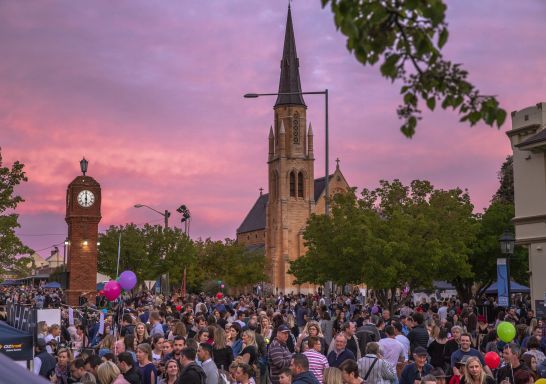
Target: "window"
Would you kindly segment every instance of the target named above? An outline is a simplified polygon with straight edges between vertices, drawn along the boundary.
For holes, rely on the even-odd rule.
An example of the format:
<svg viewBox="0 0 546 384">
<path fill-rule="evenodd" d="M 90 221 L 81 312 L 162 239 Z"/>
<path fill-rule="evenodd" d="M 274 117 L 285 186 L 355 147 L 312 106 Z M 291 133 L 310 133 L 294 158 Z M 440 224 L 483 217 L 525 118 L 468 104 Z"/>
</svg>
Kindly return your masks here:
<svg viewBox="0 0 546 384">
<path fill-rule="evenodd" d="M 299 115 L 296 111 L 296 113 L 294 113 L 292 127 L 293 144 L 299 144 L 300 142 Z"/>
<path fill-rule="evenodd" d="M 304 198 L 304 179 L 303 174 L 304 173 L 300 172 L 298 174 L 298 197 Z"/>
<path fill-rule="evenodd" d="M 290 172 L 290 195 L 291 197 L 295 197 L 296 195 L 295 174 L 294 172 Z"/>
</svg>

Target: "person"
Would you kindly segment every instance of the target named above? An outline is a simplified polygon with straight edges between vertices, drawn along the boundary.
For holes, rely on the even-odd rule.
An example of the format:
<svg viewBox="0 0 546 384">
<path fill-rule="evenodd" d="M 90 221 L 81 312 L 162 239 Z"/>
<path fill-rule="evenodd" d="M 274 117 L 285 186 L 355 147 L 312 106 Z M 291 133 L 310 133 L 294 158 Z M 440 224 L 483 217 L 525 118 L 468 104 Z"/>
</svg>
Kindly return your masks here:
<svg viewBox="0 0 546 384">
<path fill-rule="evenodd" d="M 96 379 L 97 375 L 96 369 L 98 368 L 98 367 L 102 362 L 101 358 L 97 355 L 90 355 L 85 361 L 85 369 L 86 371 L 91 373 Z"/>
<path fill-rule="evenodd" d="M 72 363 L 70 367 L 70 375 L 73 380 L 78 381 L 80 380 L 86 371 L 85 370 L 85 360 L 81 358 L 76 358 Z"/>
<path fill-rule="evenodd" d="M 175 384 L 177 381 L 179 376 L 180 368 L 179 370 L 179 365 L 177 361 L 173 359 L 171 359 L 167 361 L 166 365 L 165 372 L 162 377 L 158 380 L 158 384 Z"/>
<path fill-rule="evenodd" d="M 154 362 L 158 362 L 161 360 L 162 354 L 162 348 L 163 344 L 165 341 L 164 337 L 158 334 L 157 334 L 152 337 L 152 357 L 151 361 Z"/>
<path fill-rule="evenodd" d="M 138 344 L 136 354 L 139 368 L 141 375 L 141 380 L 142 384 L 156 384 L 158 372 L 155 366 L 152 362 L 152 349 L 150 345 L 146 343 Z"/>
<path fill-rule="evenodd" d="M 328 354 L 327 359 L 330 367 L 339 367 L 344 360 L 350 359 L 356 361 L 355 356 L 351 351 L 346 348 L 347 343 L 347 339 L 344 335 L 340 333 L 335 337 L 333 342 L 334 346 L 333 350 Z"/>
<path fill-rule="evenodd" d="M 322 348 L 321 353 L 326 355 L 328 350 L 328 344 L 325 339 L 320 328 L 319 324 L 315 321 L 308 321 L 305 326 L 304 330 L 298 337 L 296 344 L 296 351 L 300 352 L 304 352 L 302 346 L 306 342 L 310 336 L 316 336 L 320 338 L 321 346 Z"/>
<path fill-rule="evenodd" d="M 146 327 L 144 323 L 140 322 L 136 324 L 135 328 L 135 332 L 134 345 L 133 350 L 136 350 L 137 345 L 150 342 L 150 338 Z"/>
<path fill-rule="evenodd" d="M 443 370 L 444 369 L 438 368 L 433 368 L 429 374 L 434 376 L 436 380 L 436 384 L 446 384 L 446 380 L 447 376 Z"/>
<path fill-rule="evenodd" d="M 359 369 L 357 363 L 353 360 L 345 360 L 340 366 L 339 368 L 341 372 L 343 383 L 348 384 L 358 384 L 365 383 L 365 381 L 359 374 Z"/>
<path fill-rule="evenodd" d="M 270 369 L 269 375 L 270 381 L 274 384 L 279 384 L 279 376 L 282 370 L 290 366 L 292 355 L 288 349 L 286 343 L 290 334 L 290 330 L 286 324 L 282 324 L 278 326 L 275 338 L 270 344 L 268 354 L 268 362 Z"/>
<path fill-rule="evenodd" d="M 182 368 L 178 379 L 177 384 L 206 384 L 206 377 L 205 373 L 201 367 L 195 362 L 196 354 L 196 349 L 189 347 L 185 347 L 181 352 L 181 360 Z"/>
<path fill-rule="evenodd" d="M 381 350 L 383 358 L 391 365 L 394 367 L 396 367 L 398 363 L 403 363 L 405 360 L 405 354 L 404 347 L 396 338 L 395 328 L 391 325 L 387 325 L 385 328 L 386 338 L 379 340 L 379 347 Z"/>
<path fill-rule="evenodd" d="M 130 384 L 124 377 L 120 371 L 120 369 L 112 362 L 108 361 L 101 364 L 97 369 L 97 376 L 100 384 Z"/>
<path fill-rule="evenodd" d="M 531 336 L 527 342 L 527 352 L 525 352 L 524 356 L 527 354 L 534 356 L 538 365 L 541 365 L 546 358 L 544 354 L 540 349 L 540 343 L 539 339 L 535 336 Z"/>
<path fill-rule="evenodd" d="M 286 368 L 282 370 L 279 375 L 279 384 L 292 384 L 292 371 L 288 368 Z"/>
<path fill-rule="evenodd" d="M 212 346 L 207 343 L 201 343 L 198 348 L 197 355 L 198 359 L 201 363 L 201 366 L 206 376 L 206 384 L 217 384 L 219 380 L 219 374 L 218 369 L 216 365 L 212 359 Z"/>
<path fill-rule="evenodd" d="M 455 367 L 456 363 L 460 361 L 465 355 L 472 356 L 479 358 L 480 362 L 489 376 L 493 376 L 489 368 L 485 364 L 483 356 L 479 351 L 471 347 L 471 335 L 468 333 L 463 333 L 460 337 L 460 348 L 451 354 L 451 368 Z"/>
<path fill-rule="evenodd" d="M 123 352 L 118 355 L 118 366 L 125 379 L 131 384 L 141 384 L 141 375 L 140 371 L 135 367 L 135 363 L 132 355 L 128 352 Z"/>
<path fill-rule="evenodd" d="M 421 384 L 437 384 L 437 381 L 435 376 L 431 374 L 429 374 L 422 377 L 421 382 Z"/>
<path fill-rule="evenodd" d="M 535 382 L 534 381 L 533 377 L 529 371 L 518 371 L 514 376 L 516 384 L 532 384 Z"/>
<path fill-rule="evenodd" d="M 54 350 L 56 345 L 60 342 L 61 329 L 59 325 L 57 324 L 52 324 L 50 328 L 49 329 L 49 333 L 45 336 L 44 340 L 45 340 L 47 346 L 46 348 L 49 354 L 54 354 Z"/>
<path fill-rule="evenodd" d="M 486 374 L 481 363 L 479 358 L 475 356 L 469 356 L 465 365 L 464 375 L 461 377 L 460 384 L 495 384 L 495 380 L 490 376 Z"/>
<path fill-rule="evenodd" d="M 218 326 L 214 330 L 213 358 L 213 359 L 216 364 L 217 368 L 225 370 L 229 368 L 234 359 L 233 352 L 230 346 L 226 345 L 226 338 L 224 330 Z M 175 342 L 175 350 L 176 348 L 176 340 Z"/>
<path fill-rule="evenodd" d="M 235 373 L 235 378 L 238 384 L 249 384 L 253 383 L 252 378 L 254 374 L 254 370 L 253 369 L 249 364 L 243 363 L 238 363 Z"/>
<path fill-rule="evenodd" d="M 356 330 L 356 324 L 353 322 L 347 322 L 342 325 L 341 330 L 343 334 L 347 339 L 346 348 L 351 351 L 357 360 L 362 356 L 361 350 L 359 345 L 359 341 L 356 335 L 355 336 Z"/>
<path fill-rule="evenodd" d="M 533 381 L 536 381 L 540 376 L 538 372 L 538 367 L 537 360 L 535 356 L 527 353 L 524 353 L 522 356 L 523 363 L 529 368 L 529 373 L 530 371 L 531 376 L 533 376 Z"/>
<path fill-rule="evenodd" d="M 71 353 L 69 349 L 65 348 L 60 348 L 57 353 L 57 363 L 55 367 L 55 376 L 57 380 L 56 383 L 61 384 L 68 384 L 68 382 L 71 370 L 70 367 Z"/>
<path fill-rule="evenodd" d="M 340 369 L 336 367 L 329 367 L 324 370 L 324 378 L 323 383 L 326 384 L 343 384 L 343 382 L 342 373 Z"/>
<path fill-rule="evenodd" d="M 470 356 L 467 355 L 462 358 L 460 362 L 456 363 L 456 365 L 452 370 L 453 374 L 449 382 L 449 384 L 459 384 L 461 379 L 464 375 L 466 364 L 467 361 Z"/>
<path fill-rule="evenodd" d="M 504 366 L 498 369 L 497 374 L 497 382 L 500 383 L 505 381 L 511 384 L 515 384 L 515 375 L 518 371 L 523 370 L 528 370 L 528 367 L 520 363 L 520 355 L 521 349 L 519 345 L 513 342 L 512 342 L 505 345 L 503 351 L 503 358 L 505 362 Z"/>
<path fill-rule="evenodd" d="M 92 373 L 88 372 L 85 372 L 80 379 L 79 384 L 97 384 L 96 378 L 95 377 Z"/>
<path fill-rule="evenodd" d="M 438 368 L 447 369 L 451 362 L 451 356 L 446 351 L 446 346 L 448 339 L 448 332 L 446 328 L 440 328 L 438 333 L 434 339 L 427 348 L 427 351 L 430 357 L 430 363 L 433 367 Z"/>
<path fill-rule="evenodd" d="M 162 337 L 163 338 L 165 337 L 163 325 L 161 323 L 161 316 L 159 312 L 157 311 L 152 311 L 150 314 L 149 318 L 151 325 L 150 337 L 154 338 L 154 336 L 158 335 Z"/>
<path fill-rule="evenodd" d="M 379 344 L 375 342 L 369 342 L 366 346 L 366 355 L 357 361 L 359 375 L 366 383 L 373 384 L 386 384 L 396 380 L 396 376 L 395 365 L 390 364 L 387 360 L 383 359 L 380 353 Z"/>
<path fill-rule="evenodd" d="M 253 366 L 257 363 L 258 352 L 255 335 L 254 331 L 250 330 L 245 330 L 242 336 L 243 344 L 243 348 L 239 356 L 241 361 L 250 365 Z"/>
<path fill-rule="evenodd" d="M 325 369 L 329 367 L 328 361 L 325 356 L 321 352 L 321 340 L 316 336 L 309 336 L 307 340 L 309 349 L 303 353 L 307 357 L 309 364 L 309 369 L 315 376 L 318 382 L 321 384 L 323 383 L 323 373 Z"/>
<path fill-rule="evenodd" d="M 399 382 L 401 384 L 413 384 L 417 381 L 420 381 L 422 377 L 430 373 L 433 368 L 432 365 L 428 364 L 427 361 L 428 354 L 425 348 L 419 346 L 415 348 L 413 355 L 414 363 L 405 366 L 402 371 L 401 376 Z"/>
<path fill-rule="evenodd" d="M 34 364 L 33 371 L 34 373 L 48 379 L 53 371 L 55 370 L 56 362 L 55 358 L 51 354 L 47 352 L 45 340 L 42 338 L 37 339 L 35 350 L 36 352 L 33 362 Z"/>
<path fill-rule="evenodd" d="M 309 371 L 309 362 L 307 358 L 304 354 L 298 353 L 293 356 L 291 361 L 290 368 L 292 372 L 292 384 L 320 384 L 316 378 L 313 373 Z"/>
<path fill-rule="evenodd" d="M 407 337 L 410 342 L 410 350 L 413 355 L 417 347 L 427 348 L 429 340 L 429 335 L 427 330 L 424 324 L 424 317 L 422 313 L 417 312 L 411 315 L 414 325 Z"/>
<path fill-rule="evenodd" d="M 135 325 L 133 324 L 133 320 L 132 316 L 128 313 L 124 313 L 122 317 L 121 324 L 121 328 L 120 333 L 124 331 L 124 335 L 134 334 L 135 330 Z"/>
<path fill-rule="evenodd" d="M 410 343 L 408 338 L 404 335 L 403 330 L 402 324 L 399 322 L 394 322 L 393 324 L 395 331 L 395 339 L 401 343 L 404 349 L 405 361 L 407 361 L 409 357 L 410 347 Z"/>
<path fill-rule="evenodd" d="M 233 354 L 234 356 L 238 356 L 242 350 L 243 343 L 242 338 L 242 331 L 241 326 L 237 323 L 233 323 L 230 325 L 229 332 L 229 340 L 228 344 L 232 348 Z"/>
</svg>

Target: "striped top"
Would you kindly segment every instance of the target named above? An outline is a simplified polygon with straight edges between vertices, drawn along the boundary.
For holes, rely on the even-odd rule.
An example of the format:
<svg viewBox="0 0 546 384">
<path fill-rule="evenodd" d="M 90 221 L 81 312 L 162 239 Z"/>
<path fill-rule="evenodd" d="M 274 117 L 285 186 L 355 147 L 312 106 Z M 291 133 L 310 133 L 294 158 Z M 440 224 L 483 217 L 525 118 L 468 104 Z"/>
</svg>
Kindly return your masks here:
<svg viewBox="0 0 546 384">
<path fill-rule="evenodd" d="M 366 381 L 367 384 L 389 384 L 396 379 L 396 372 L 394 367 L 384 359 L 378 359 L 377 361 L 371 370 Z M 364 379 L 377 356 L 372 354 L 368 354 L 358 360 L 357 365 L 358 363 L 359 376 Z"/>
<path fill-rule="evenodd" d="M 320 384 L 324 383 L 323 382 L 323 375 L 324 369 L 329 367 L 328 361 L 325 356 L 313 349 L 309 349 L 303 353 L 308 359 L 309 363 L 309 369 L 314 375 Z"/>
</svg>

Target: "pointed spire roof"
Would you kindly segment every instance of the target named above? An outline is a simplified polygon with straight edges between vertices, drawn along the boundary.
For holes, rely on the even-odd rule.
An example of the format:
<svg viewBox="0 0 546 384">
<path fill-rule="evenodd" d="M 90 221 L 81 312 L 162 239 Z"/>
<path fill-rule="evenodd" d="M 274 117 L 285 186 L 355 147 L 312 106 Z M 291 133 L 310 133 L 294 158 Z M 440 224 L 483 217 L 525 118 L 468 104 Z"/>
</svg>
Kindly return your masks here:
<svg viewBox="0 0 546 384">
<path fill-rule="evenodd" d="M 299 60 L 297 56 L 295 40 L 290 5 L 289 5 L 286 25 L 284 46 L 283 51 L 283 56 L 281 62 L 281 72 L 278 93 L 302 92 L 299 71 Z M 306 106 L 302 95 L 278 95 L 275 106 L 291 104 L 292 105 L 301 105 Z"/>
</svg>

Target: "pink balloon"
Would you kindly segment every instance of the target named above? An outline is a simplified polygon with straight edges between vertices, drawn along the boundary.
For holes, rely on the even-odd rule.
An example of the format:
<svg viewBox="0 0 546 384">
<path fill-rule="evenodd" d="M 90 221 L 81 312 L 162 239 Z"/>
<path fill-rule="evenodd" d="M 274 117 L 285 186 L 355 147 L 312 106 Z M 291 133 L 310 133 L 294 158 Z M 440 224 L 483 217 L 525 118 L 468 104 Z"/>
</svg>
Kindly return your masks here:
<svg viewBox="0 0 546 384">
<path fill-rule="evenodd" d="M 114 280 L 110 280 L 110 281 L 106 283 L 103 289 L 104 293 L 104 295 L 108 301 L 112 301 L 116 299 L 117 299 L 121 292 L 122 287 L 121 289 L 120 283 Z"/>
</svg>

